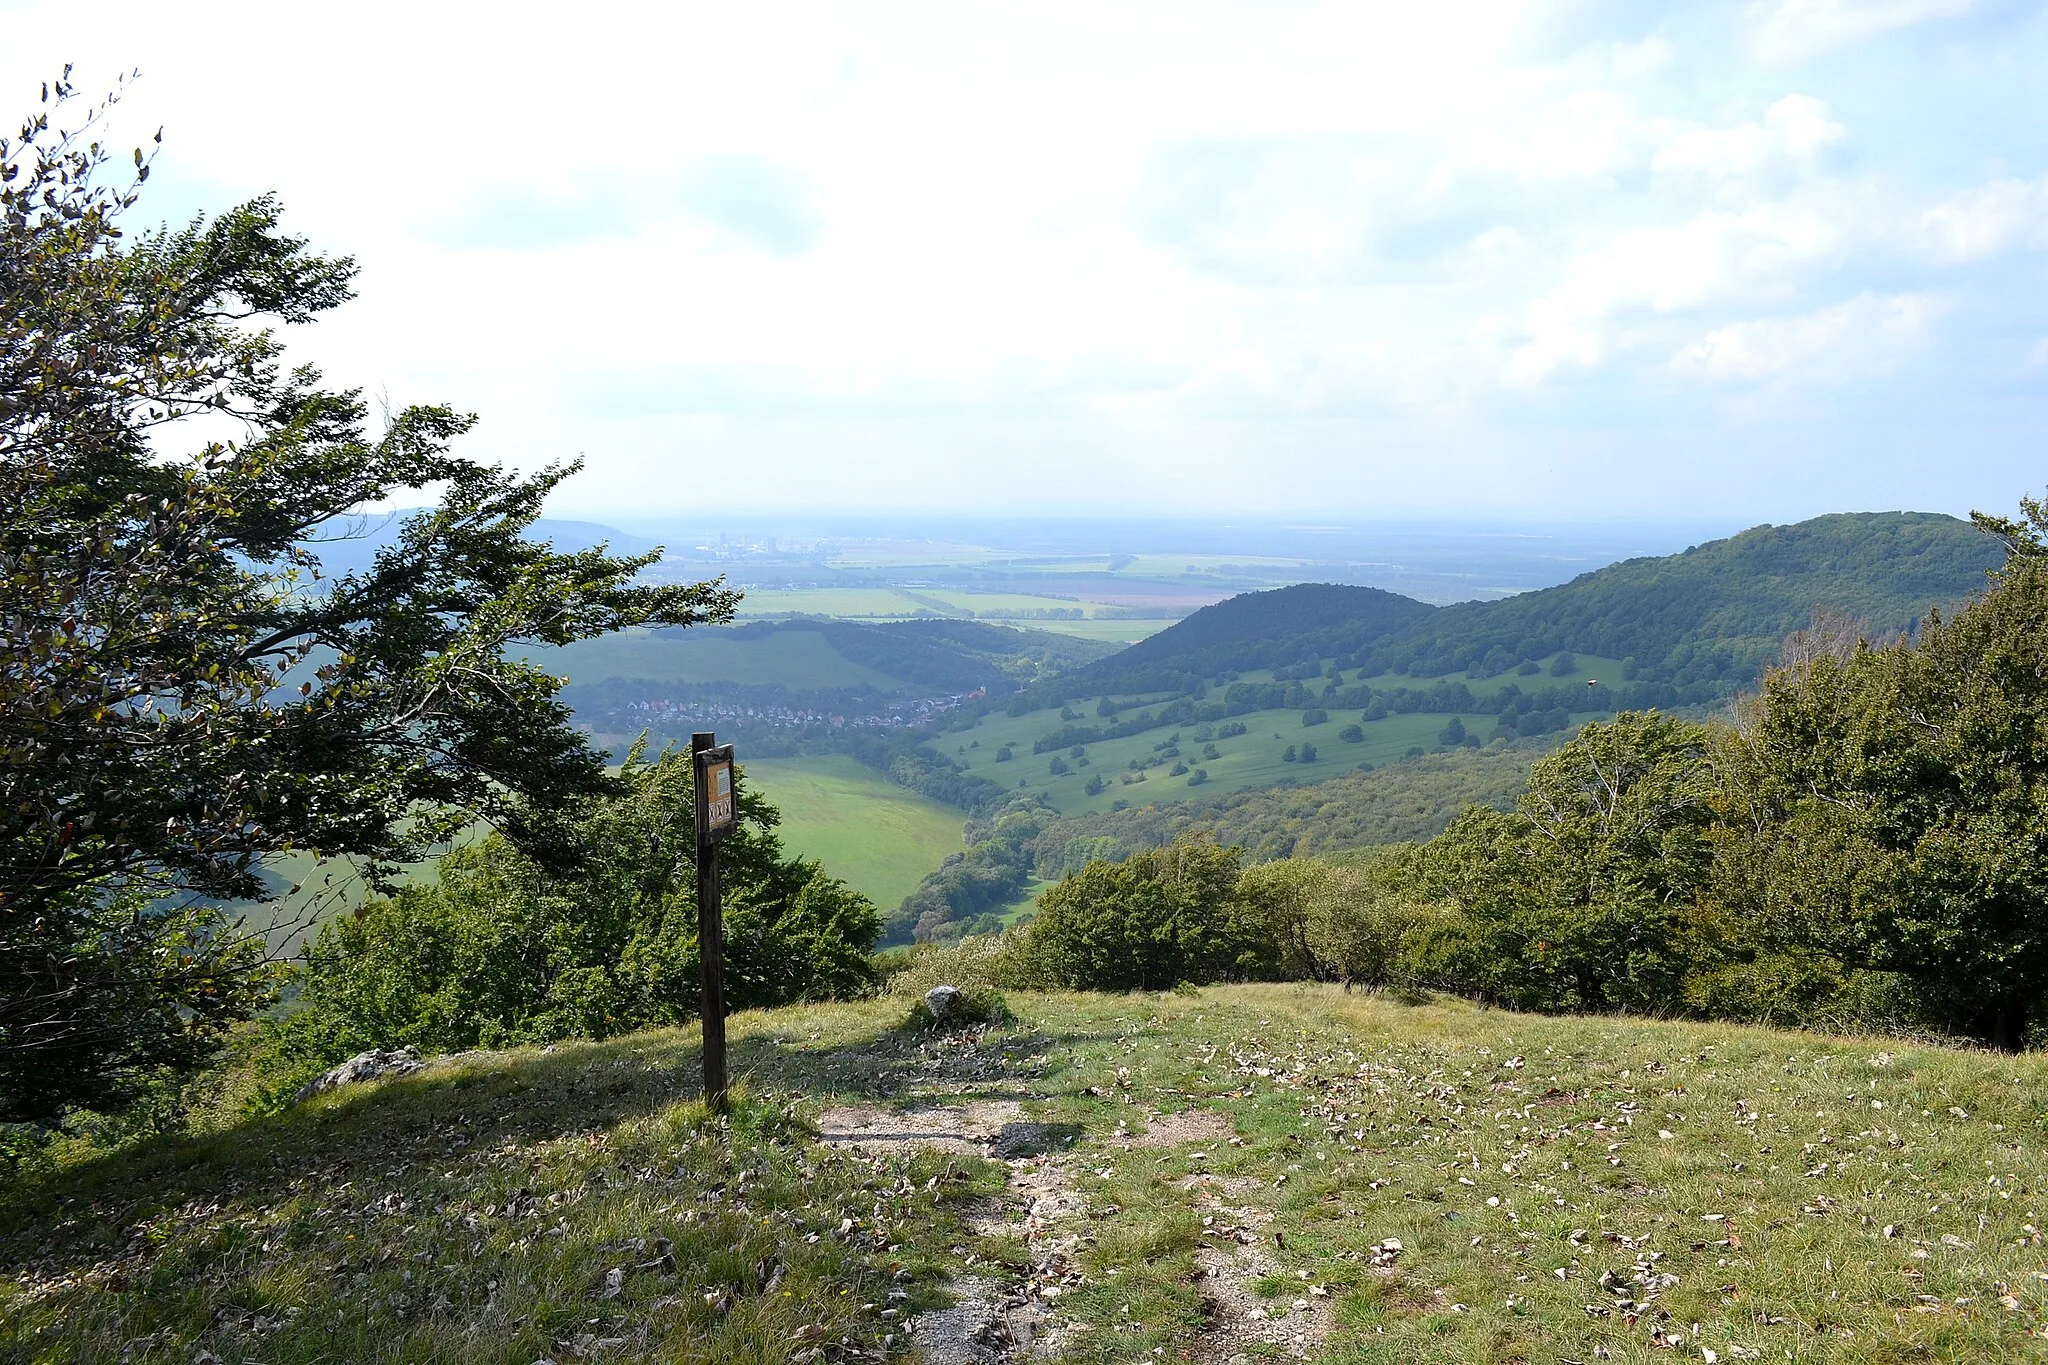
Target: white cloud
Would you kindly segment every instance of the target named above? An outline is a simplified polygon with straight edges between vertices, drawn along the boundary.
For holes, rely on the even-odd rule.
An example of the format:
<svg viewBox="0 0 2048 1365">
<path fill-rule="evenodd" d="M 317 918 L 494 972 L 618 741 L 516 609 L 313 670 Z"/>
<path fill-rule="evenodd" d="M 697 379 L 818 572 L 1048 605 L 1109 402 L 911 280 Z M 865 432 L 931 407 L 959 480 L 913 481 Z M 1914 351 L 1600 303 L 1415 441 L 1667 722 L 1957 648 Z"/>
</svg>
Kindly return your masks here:
<svg viewBox="0 0 2048 1365">
<path fill-rule="evenodd" d="M 1790 94 L 1771 105 L 1761 120 L 1731 127 L 1686 130 L 1659 149 L 1652 160 L 1653 169 L 1666 172 L 1695 172 L 1722 179 L 1749 174 L 1778 159 L 1807 163 L 1826 148 L 1845 139 L 1848 130 L 1831 116 L 1825 102 L 1804 94 Z"/>
<path fill-rule="evenodd" d="M 1726 402 L 1674 381 L 1672 356 L 1715 343 L 1678 371 L 1769 386 L 1815 383 L 1852 423 L 1886 401 L 1964 413 L 1975 391 L 1950 349 L 1992 336 L 2005 365 L 2048 329 L 2043 233 L 2048 114 L 2026 77 L 2048 66 L 2048 25 L 2008 25 L 1981 48 L 1929 57 L 1907 43 L 1786 73 L 1753 55 L 1807 53 L 1963 13 L 1945 2 L 1638 7 L 1576 0 L 1483 0 L 1452 6 L 1313 0 L 965 7 L 924 0 L 639 3 L 609 0 L 569 23 L 517 18 L 481 26 L 463 8 L 365 0 L 341 26 L 245 0 L 107 0 L 102 21 L 82 28 L 67 0 L 16 1 L 0 53 L 0 89 L 24 90 L 69 58 L 86 86 L 140 59 L 146 74 L 119 116 L 144 137 L 166 124 L 168 148 L 142 212 L 176 218 L 275 188 L 292 230 L 362 263 L 359 300 L 292 341 L 339 382 L 481 412 L 477 453 L 519 463 L 587 451 L 590 471 L 572 487 L 587 510 L 646 502 L 898 507 L 979 498 L 1064 507 L 1080 480 L 1097 500 L 1172 494 L 1213 506 L 1230 470 L 1263 465 L 1270 424 L 1300 419 L 1301 476 L 1271 492 L 1398 510 L 1409 497 L 1447 497 L 1412 455 L 1451 429 L 1470 440 L 1485 499 L 1572 498 L 1568 455 L 1540 489 L 1520 482 L 1539 407 L 1561 452 L 1594 431 L 1635 449 L 1688 438 Z M 1867 392 L 1855 389 L 1855 336 L 1802 352 L 1848 299 L 1923 299 L 1938 289 L 1950 311 Z M 1847 323 L 1895 336 L 1904 324 L 1874 303 Z M 1016 478 L 1035 459 L 1056 462 L 1060 477 Z"/>
<path fill-rule="evenodd" d="M 1584 246 L 1575 254 L 1558 284 L 1528 308 L 1524 323 L 1526 340 L 1511 349 L 1502 376 L 1511 387 L 1529 387 L 1567 364 L 1595 367 L 1609 354 L 1608 321 L 1635 311 L 1670 314 L 1768 293 L 1837 250 L 1843 231 L 1830 215 L 1812 204 L 1785 201 L 1761 203 L 1742 210 L 1713 209 L 1672 225 L 1629 229 Z"/>
<path fill-rule="evenodd" d="M 1610 48 L 1610 59 L 1615 77 L 1622 79 L 1633 79 L 1653 75 L 1668 68 L 1677 57 L 1677 48 L 1664 37 L 1652 36 L 1634 42 L 1618 41 Z"/>
<path fill-rule="evenodd" d="M 1750 5 L 1751 41 L 1758 55 L 1768 61 L 1793 61 L 1832 48 L 1863 42 L 1890 32 L 1934 22 L 1965 17 L 1981 8 L 1977 0 L 1767 0 Z"/>
<path fill-rule="evenodd" d="M 2036 181 L 2002 179 L 1976 186 L 1925 211 L 1919 218 L 1917 235 L 1920 246 L 1942 264 L 1959 264 L 1996 256 L 2019 246 L 2037 249 L 2048 248 L 2048 176 Z"/>
<path fill-rule="evenodd" d="M 1843 302 L 1800 315 L 1750 320 L 1717 328 L 1681 350 L 1670 362 L 1675 372 L 1702 379 L 1748 383 L 1778 383 L 1797 378 L 1811 382 L 1842 383 L 1882 376 L 1925 343 L 1930 326 L 1941 310 L 1939 301 L 1925 294 L 1879 295 L 1866 292 Z"/>
</svg>

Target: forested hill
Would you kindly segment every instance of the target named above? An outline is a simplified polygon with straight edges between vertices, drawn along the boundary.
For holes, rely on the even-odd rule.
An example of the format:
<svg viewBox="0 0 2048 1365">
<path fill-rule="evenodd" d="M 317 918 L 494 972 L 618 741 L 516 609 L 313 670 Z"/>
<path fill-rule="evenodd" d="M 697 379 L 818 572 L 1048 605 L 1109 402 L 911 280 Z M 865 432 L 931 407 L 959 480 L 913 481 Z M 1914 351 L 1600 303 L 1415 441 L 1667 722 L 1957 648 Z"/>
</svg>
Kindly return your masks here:
<svg viewBox="0 0 2048 1365">
<path fill-rule="evenodd" d="M 1654 685 L 1665 703 L 1708 701 L 1755 680 L 1788 636 L 1825 610 L 1840 611 L 1878 632 L 1907 631 L 1930 611 L 1960 602 L 1983 588 L 1986 572 L 2002 560 L 2003 547 L 1964 521 L 1937 513 L 1840 513 L 1786 526 L 1762 526 L 1670 556 L 1628 560 L 1581 576 L 1566 584 L 1495 601 L 1434 607 L 1379 590 L 1318 584 L 1243 595 L 1202 611 L 1122 653 L 1041 686 L 1064 696 L 1189 690 L 1225 674 L 1263 668 L 1284 669 L 1324 659 L 1367 676 L 1495 676 L 1565 650 L 1626 661 L 1622 680 Z"/>
</svg>

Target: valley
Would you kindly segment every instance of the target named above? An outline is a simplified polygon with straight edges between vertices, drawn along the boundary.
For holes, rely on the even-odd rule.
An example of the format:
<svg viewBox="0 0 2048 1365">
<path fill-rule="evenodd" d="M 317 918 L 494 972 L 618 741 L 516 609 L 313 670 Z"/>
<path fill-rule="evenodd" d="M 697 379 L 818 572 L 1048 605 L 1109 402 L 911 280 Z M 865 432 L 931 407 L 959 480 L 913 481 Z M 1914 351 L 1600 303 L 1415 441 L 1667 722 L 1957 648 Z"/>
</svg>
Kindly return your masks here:
<svg viewBox="0 0 2048 1365">
<path fill-rule="evenodd" d="M 1964 521 L 1920 514 L 1859 514 L 1749 531 L 1669 556 L 1633 558 L 1523 593 L 1440 606 L 1367 585 L 1316 582 L 1220 595 L 1246 580 L 1240 563 L 1191 551 L 1115 558 L 995 556 L 958 547 L 873 546 L 835 562 L 848 574 L 920 575 L 909 583 L 749 589 L 737 626 L 621 633 L 533 657 L 570 680 L 564 696 L 596 741 L 619 753 L 644 731 L 657 746 L 712 728 L 753 762 L 762 794 L 785 805 L 783 835 L 892 911 L 912 884 L 976 842 L 968 822 L 1031 806 L 1085 842 L 1099 825 L 1132 832 L 1186 827 L 1177 811 L 1302 787 L 1375 812 L 1324 824 L 1368 833 L 1394 828 L 1369 795 L 1376 784 L 1400 788 L 1412 814 L 1399 838 L 1427 837 L 1446 826 L 1470 797 L 1462 777 L 1417 763 L 1436 756 L 1500 749 L 1525 766 L 1587 723 L 1633 707 L 1711 715 L 1753 682 L 1793 633 L 1833 613 L 1883 637 L 1977 592 L 1997 548 Z M 1203 580 L 1214 601 L 1176 621 L 1154 618 L 1135 644 L 1068 633 L 1072 626 L 1131 626 L 1131 603 L 1187 596 Z M 992 914 L 1005 923 L 1028 909 L 1039 855 L 1030 853 L 997 902 L 957 905 L 952 931 Z M 915 838 L 871 838 L 864 803 L 878 801 L 872 828 L 911 814 L 883 797 L 916 799 Z M 1002 575 L 1023 573 L 1096 593 L 1056 599 L 1018 592 Z"/>
</svg>

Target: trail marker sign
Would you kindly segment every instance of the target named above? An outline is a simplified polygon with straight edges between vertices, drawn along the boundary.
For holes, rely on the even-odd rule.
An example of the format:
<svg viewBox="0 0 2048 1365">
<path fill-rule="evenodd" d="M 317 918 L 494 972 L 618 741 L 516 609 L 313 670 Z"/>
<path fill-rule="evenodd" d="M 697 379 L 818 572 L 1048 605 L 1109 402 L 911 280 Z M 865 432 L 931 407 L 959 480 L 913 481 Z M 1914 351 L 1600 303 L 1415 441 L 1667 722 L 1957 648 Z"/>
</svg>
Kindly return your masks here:
<svg viewBox="0 0 2048 1365">
<path fill-rule="evenodd" d="M 736 827 L 733 780 L 733 746 L 728 744 L 696 751 L 697 773 L 697 828 L 700 847 L 707 846 L 731 834 Z"/>
<path fill-rule="evenodd" d="M 707 1106 L 717 1114 L 728 1110 L 725 1010 L 723 994 L 723 935 L 718 868 L 718 842 L 736 830 L 736 816 L 733 745 L 717 745 L 713 732 L 693 733 L 692 748 L 695 799 L 698 932 L 702 978 L 702 1008 L 704 1091 Z"/>
</svg>

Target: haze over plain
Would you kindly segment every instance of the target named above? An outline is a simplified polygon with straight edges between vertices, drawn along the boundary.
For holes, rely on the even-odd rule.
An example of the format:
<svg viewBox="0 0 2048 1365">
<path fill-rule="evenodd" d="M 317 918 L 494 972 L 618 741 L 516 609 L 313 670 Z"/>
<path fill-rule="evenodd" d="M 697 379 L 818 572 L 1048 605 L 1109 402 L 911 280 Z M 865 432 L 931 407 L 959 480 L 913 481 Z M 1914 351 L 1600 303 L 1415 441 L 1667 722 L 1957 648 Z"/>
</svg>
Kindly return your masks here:
<svg viewBox="0 0 2048 1365">
<path fill-rule="evenodd" d="M 441 400 L 484 416 L 471 448 L 525 466 L 582 452 L 590 463 L 552 512 L 614 521 L 701 508 L 1353 517 L 1712 518 L 1733 526 L 1853 508 L 2002 506 L 2041 481 L 2036 434 L 2048 391 L 2048 125 L 2036 86 L 2048 49 L 2042 6 L 1993 0 L 1788 0 L 1683 8 L 1504 1 L 1461 5 L 599 6 L 560 18 L 369 3 L 341 19 L 236 5 L 108 5 L 88 27 L 64 4 L 9 5 L 0 73 L 22 95 L 69 60 L 86 89 L 144 67 L 109 135 L 120 148 L 167 129 L 150 211 L 171 218 L 275 188 L 299 232 L 362 261 L 361 298 L 298 342 L 301 355 L 398 402 Z"/>
</svg>

